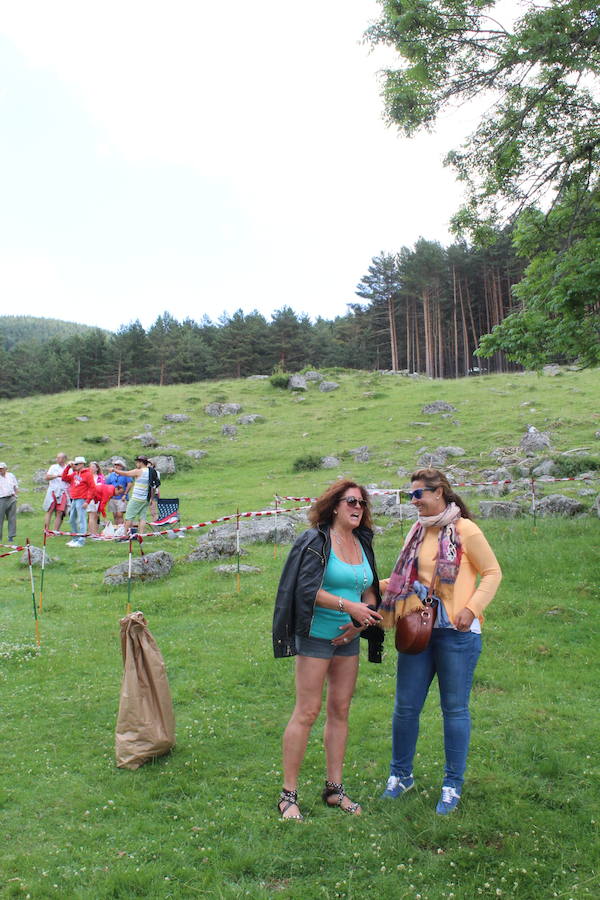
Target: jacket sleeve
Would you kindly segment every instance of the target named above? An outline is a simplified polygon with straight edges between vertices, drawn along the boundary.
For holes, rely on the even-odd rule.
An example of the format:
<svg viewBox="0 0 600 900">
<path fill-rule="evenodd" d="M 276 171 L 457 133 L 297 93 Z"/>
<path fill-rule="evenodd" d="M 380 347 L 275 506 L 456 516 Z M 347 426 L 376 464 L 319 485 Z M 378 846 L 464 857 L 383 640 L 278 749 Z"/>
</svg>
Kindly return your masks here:
<svg viewBox="0 0 600 900">
<path fill-rule="evenodd" d="M 73 480 L 73 472 L 69 465 L 63 470 L 61 478 L 64 482 L 71 483 Z"/>
<path fill-rule="evenodd" d="M 96 498 L 97 490 L 97 486 L 91 473 L 89 470 L 87 474 L 83 479 L 85 484 L 86 490 L 85 500 L 88 502 L 93 500 Z"/>
<path fill-rule="evenodd" d="M 484 610 L 494 597 L 502 579 L 502 572 L 499 564 L 488 542 L 482 532 L 477 528 L 464 539 L 465 550 L 471 563 L 480 577 L 480 582 L 472 596 L 465 605 L 473 612 L 475 616 L 480 616 Z"/>
<path fill-rule="evenodd" d="M 291 549 L 281 574 L 276 598 L 272 631 L 274 656 L 278 658 L 296 655 L 295 634 L 295 590 L 299 572 L 306 545 L 305 535 L 301 535 L 296 541 Z"/>
</svg>

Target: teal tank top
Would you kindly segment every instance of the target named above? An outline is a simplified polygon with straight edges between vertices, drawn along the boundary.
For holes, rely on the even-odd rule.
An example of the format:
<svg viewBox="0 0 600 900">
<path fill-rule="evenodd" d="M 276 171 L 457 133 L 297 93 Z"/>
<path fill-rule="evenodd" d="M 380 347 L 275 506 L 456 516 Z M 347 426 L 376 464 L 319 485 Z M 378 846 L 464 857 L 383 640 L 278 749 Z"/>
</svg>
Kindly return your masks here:
<svg viewBox="0 0 600 900">
<path fill-rule="evenodd" d="M 337 557 L 332 548 L 325 571 L 322 589 L 352 602 L 361 602 L 361 595 L 373 582 L 373 572 L 362 549 L 362 563 L 355 565 L 346 563 Z M 351 618 L 348 614 L 335 610 L 315 606 L 309 636 L 330 640 L 340 635 L 340 627 L 350 622 Z"/>
</svg>

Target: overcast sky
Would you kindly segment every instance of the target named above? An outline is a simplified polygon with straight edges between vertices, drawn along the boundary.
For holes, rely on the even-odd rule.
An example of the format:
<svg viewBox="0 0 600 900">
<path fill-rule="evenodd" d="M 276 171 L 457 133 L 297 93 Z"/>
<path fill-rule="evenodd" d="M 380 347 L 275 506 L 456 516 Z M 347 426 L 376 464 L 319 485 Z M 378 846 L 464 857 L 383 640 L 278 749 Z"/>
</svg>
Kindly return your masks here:
<svg viewBox="0 0 600 900">
<path fill-rule="evenodd" d="M 275 0 L 229 1 L 187 0 L 86 3 L 78 0 L 0 2 L 0 314 L 49 316 L 115 329 L 138 318 L 147 328 L 164 309 L 179 319 L 258 309 L 266 316 L 287 304 L 313 317 L 343 314 L 374 254 L 413 245 L 420 235 L 449 244 L 448 221 L 460 202 L 461 190 L 441 159 L 468 129 L 467 109 L 443 120 L 437 135 L 406 140 L 384 125 L 377 73 L 386 60 L 361 43 L 363 32 L 379 11 L 375 0 L 308 0 L 299 6 Z"/>
</svg>

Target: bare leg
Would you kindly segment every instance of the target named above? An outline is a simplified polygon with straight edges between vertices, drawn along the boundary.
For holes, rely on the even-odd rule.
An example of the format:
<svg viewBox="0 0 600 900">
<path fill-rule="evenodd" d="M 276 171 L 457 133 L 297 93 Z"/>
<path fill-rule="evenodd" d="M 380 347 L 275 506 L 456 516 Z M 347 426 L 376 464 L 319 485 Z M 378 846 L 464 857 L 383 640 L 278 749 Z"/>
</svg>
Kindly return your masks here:
<svg viewBox="0 0 600 900">
<path fill-rule="evenodd" d="M 359 655 L 349 657 L 338 656 L 332 658 L 328 674 L 327 709 L 327 716 L 324 729 L 324 743 L 327 766 L 327 780 L 339 784 L 343 783 L 343 767 L 348 731 L 348 719 L 350 706 L 355 687 L 358 671 Z M 348 797 L 344 797 L 341 806 L 347 809 L 352 804 Z M 336 806 L 337 795 L 332 795 L 331 804 Z"/>
<path fill-rule="evenodd" d="M 283 760 L 284 788 L 293 791 L 297 789 L 298 774 L 304 757 L 311 728 L 321 709 L 323 688 L 327 672 L 332 660 L 309 657 L 298 655 L 296 661 L 296 704 L 283 736 Z M 298 815 L 298 809 L 295 804 L 287 811 L 287 815 Z"/>
</svg>

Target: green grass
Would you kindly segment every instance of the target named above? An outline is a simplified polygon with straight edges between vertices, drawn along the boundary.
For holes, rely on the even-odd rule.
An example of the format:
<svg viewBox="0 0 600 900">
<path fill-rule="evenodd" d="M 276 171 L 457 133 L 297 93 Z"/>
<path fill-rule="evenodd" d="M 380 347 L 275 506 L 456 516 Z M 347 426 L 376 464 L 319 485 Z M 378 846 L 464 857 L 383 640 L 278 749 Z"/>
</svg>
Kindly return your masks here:
<svg viewBox="0 0 600 900">
<path fill-rule="evenodd" d="M 114 733 L 122 668 L 118 635 L 128 591 L 101 585 L 104 568 L 126 557 L 126 545 L 90 545 L 70 552 L 61 539 L 49 540 L 49 552 L 60 560 L 46 571 L 40 652 L 35 649 L 29 575 L 14 556 L 0 560 L 0 690 L 3 734 L 0 744 L 0 896 L 43 898 L 346 897 L 423 898 L 570 898 L 599 896 L 598 865 L 598 630 L 598 518 L 574 520 L 485 521 L 483 527 L 502 564 L 505 579 L 486 619 L 483 653 L 476 674 L 472 706 L 474 729 L 466 784 L 459 812 L 445 820 L 433 814 L 442 772 L 441 720 L 434 689 L 424 711 L 415 769 L 418 789 L 396 803 L 379 799 L 387 775 L 395 663 L 391 640 L 381 667 L 363 661 L 352 712 L 345 780 L 352 797 L 364 804 L 363 818 L 351 818 L 321 805 L 323 762 L 319 725 L 313 732 L 304 766 L 301 793 L 305 823 L 280 823 L 274 807 L 281 784 L 280 739 L 293 702 L 293 662 L 271 658 L 270 629 L 273 599 L 286 548 L 249 546 L 244 562 L 261 567 L 262 573 L 243 577 L 239 593 L 233 576 L 216 576 L 212 563 L 185 563 L 195 537 L 152 544 L 174 553 L 178 560 L 168 581 L 134 586 L 133 605 L 144 612 L 166 660 L 177 719 L 177 748 L 173 754 L 132 773 L 114 767 Z M 341 471 L 366 483 L 397 482 L 396 466 L 414 467 L 418 448 L 459 443 L 473 460 L 472 474 L 493 466 L 489 454 L 496 446 L 515 447 L 528 423 L 551 429 L 556 450 L 593 446 L 599 375 L 589 372 L 552 379 L 512 375 L 439 383 L 336 372 L 341 389 L 329 395 L 311 389 L 301 401 L 262 382 L 231 382 L 73 394 L 42 398 L 2 403 L 3 419 L 16 427 L 3 437 L 2 457 L 23 481 L 23 500 L 39 508 L 43 494 L 33 492 L 30 476 L 63 448 L 75 455 L 85 434 L 109 433 L 113 442 L 102 453 L 136 453 L 140 423 L 150 422 L 157 436 L 165 412 L 188 412 L 193 418 L 164 432 L 161 441 L 207 450 L 209 455 L 168 481 L 168 492 L 179 494 L 185 523 L 269 505 L 275 492 L 312 496 Z M 202 406 L 217 398 L 265 416 L 262 426 L 240 426 L 235 440 L 221 436 L 222 421 L 204 416 Z M 293 473 L 293 462 L 302 452 L 342 456 L 341 470 Z M 403 536 L 397 523 L 376 538 L 380 572 L 390 571 Z M 456 405 L 460 428 L 421 413 L 423 403 L 442 398 Z M 39 543 L 42 513 L 20 519 L 18 535 Z M 367 443 L 372 452 L 368 464 L 355 463 L 347 450 Z M 578 482 L 546 487 L 577 496 Z M 535 413 L 519 404 L 535 395 Z M 386 397 L 363 397 L 375 388 Z M 432 418 L 427 428 L 409 425 Z"/>
</svg>

